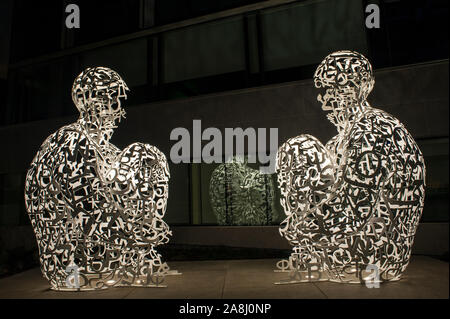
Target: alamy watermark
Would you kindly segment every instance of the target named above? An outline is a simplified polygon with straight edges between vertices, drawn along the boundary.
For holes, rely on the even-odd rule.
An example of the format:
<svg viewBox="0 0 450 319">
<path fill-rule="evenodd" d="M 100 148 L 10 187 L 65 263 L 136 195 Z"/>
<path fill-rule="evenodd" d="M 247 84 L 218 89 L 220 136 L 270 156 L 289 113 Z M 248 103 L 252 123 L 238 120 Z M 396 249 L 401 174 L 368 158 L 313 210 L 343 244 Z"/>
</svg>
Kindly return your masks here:
<svg viewBox="0 0 450 319">
<path fill-rule="evenodd" d="M 377 266 L 373 264 L 368 264 L 365 270 L 365 271 L 369 273 L 364 279 L 366 287 L 369 288 L 379 288 L 380 286 L 379 270 Z"/>
<path fill-rule="evenodd" d="M 370 4 L 366 6 L 365 11 L 366 13 L 370 13 L 366 16 L 365 24 L 368 29 L 376 28 L 380 28 L 380 10 L 378 5 L 376 4 Z"/>
<path fill-rule="evenodd" d="M 68 275 L 67 276 L 65 280 L 66 282 L 66 287 L 69 288 L 79 289 L 80 287 L 80 282 L 79 277 L 80 279 L 79 267 L 76 265 L 68 265 L 65 270 Z"/>
<path fill-rule="evenodd" d="M 275 171 L 275 165 L 276 155 L 278 148 L 278 128 L 270 128 L 268 133 L 266 128 L 225 128 L 223 138 L 222 131 L 214 127 L 209 127 L 202 131 L 201 120 L 193 120 L 192 139 L 191 134 L 188 129 L 181 127 L 176 128 L 171 131 L 170 140 L 177 141 L 172 147 L 170 153 L 170 158 L 173 163 L 218 163 L 235 161 L 243 162 L 245 153 L 248 163 L 261 163 L 260 172 L 264 174 L 273 174 Z M 202 146 L 202 141 L 208 141 L 208 143 Z M 269 145 L 266 144 L 269 137 Z"/>
<path fill-rule="evenodd" d="M 80 7 L 76 4 L 68 4 L 65 8 L 65 12 L 69 14 L 66 16 L 65 23 L 66 27 L 70 29 L 75 28 L 80 28 Z M 376 4 L 368 4 L 365 9 L 365 13 L 369 13 L 366 18 L 365 23 L 366 27 L 370 29 L 375 28 L 380 28 L 380 7 Z"/>
</svg>

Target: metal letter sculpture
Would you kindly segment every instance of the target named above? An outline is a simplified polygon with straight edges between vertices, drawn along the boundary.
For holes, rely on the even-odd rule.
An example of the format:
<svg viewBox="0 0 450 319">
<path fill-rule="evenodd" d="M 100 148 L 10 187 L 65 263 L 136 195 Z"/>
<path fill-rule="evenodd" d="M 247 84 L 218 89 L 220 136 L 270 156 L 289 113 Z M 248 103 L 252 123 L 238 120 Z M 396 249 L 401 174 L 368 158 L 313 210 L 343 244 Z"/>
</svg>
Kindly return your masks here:
<svg viewBox="0 0 450 319">
<path fill-rule="evenodd" d="M 274 187 L 272 179 L 270 175 L 260 173 L 259 170 L 253 169 L 247 166 L 246 159 L 234 157 L 231 161 L 220 165 L 214 170 L 211 176 L 209 192 L 211 205 L 216 216 L 219 225 L 270 225 L 276 217 L 276 213 L 274 207 Z"/>
<path fill-rule="evenodd" d="M 120 99 L 126 97 L 127 86 L 117 73 L 107 67 L 87 68 L 75 79 L 72 90 L 72 98 L 80 113 L 78 121 L 61 128 L 45 140 L 32 162 L 26 178 L 25 203 L 37 239 L 42 273 L 54 290 L 87 290 L 100 289 L 116 286 L 160 286 L 169 269 L 155 249 L 159 245 L 168 242 L 171 232 L 167 224 L 162 219 L 165 213 L 168 195 L 169 168 L 165 156 L 156 147 L 141 143 L 133 143 L 121 151 L 109 141 L 117 124 L 125 115 Z"/>
<path fill-rule="evenodd" d="M 375 83 L 370 62 L 359 53 L 351 51 L 339 51 L 328 55 L 318 67 L 314 75 L 315 87 L 324 89 L 324 95 L 317 95 L 323 110 L 330 113 L 326 116 L 337 128 L 338 134 L 325 145 L 311 135 L 301 135 L 290 139 L 280 147 L 277 156 L 278 182 L 282 197 L 281 202 L 287 216 L 280 228 L 280 232 L 294 248 L 289 260 L 282 260 L 277 265 L 279 271 L 291 272 L 290 278 L 278 283 L 291 283 L 324 280 L 353 283 L 363 283 L 369 277 L 366 269 L 377 269 L 379 282 L 399 280 L 408 265 L 415 234 L 422 213 L 425 193 L 425 169 L 424 158 L 416 143 L 403 125 L 390 114 L 370 106 L 366 99 Z"/>
</svg>

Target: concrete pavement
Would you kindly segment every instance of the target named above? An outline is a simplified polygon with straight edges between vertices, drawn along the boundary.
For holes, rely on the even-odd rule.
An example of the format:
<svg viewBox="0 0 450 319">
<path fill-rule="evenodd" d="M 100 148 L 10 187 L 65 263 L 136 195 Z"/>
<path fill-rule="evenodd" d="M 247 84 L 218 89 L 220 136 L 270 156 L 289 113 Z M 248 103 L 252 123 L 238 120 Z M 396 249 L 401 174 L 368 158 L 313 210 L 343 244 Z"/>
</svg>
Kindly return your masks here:
<svg viewBox="0 0 450 319">
<path fill-rule="evenodd" d="M 277 259 L 193 261 L 173 262 L 169 263 L 170 267 L 184 273 L 180 276 L 168 276 L 165 282 L 169 287 L 163 288 L 113 288 L 105 290 L 82 292 L 58 292 L 50 290 L 47 282 L 42 276 L 38 267 L 0 280 L 0 298 L 86 298 L 90 299 L 101 298 L 130 298 L 134 299 L 143 298 L 170 299 L 174 298 L 187 299 L 211 298 L 216 299 L 243 299 L 247 298 L 258 299 L 272 298 L 277 299 L 297 299 L 358 298 L 449 298 L 449 263 L 432 258 L 423 256 L 413 256 L 410 264 L 401 281 L 382 284 L 379 288 L 368 289 L 365 285 L 355 284 L 343 284 L 328 282 L 293 284 L 289 285 L 275 285 L 274 282 L 287 278 L 288 274 L 273 272 Z"/>
</svg>

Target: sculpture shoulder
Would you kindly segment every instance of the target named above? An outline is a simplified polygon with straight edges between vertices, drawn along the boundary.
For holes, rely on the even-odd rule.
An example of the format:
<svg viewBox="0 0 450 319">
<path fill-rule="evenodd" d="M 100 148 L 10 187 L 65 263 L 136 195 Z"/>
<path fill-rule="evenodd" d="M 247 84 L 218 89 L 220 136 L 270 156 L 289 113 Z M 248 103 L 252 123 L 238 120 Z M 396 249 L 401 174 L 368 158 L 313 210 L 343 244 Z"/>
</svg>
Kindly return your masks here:
<svg viewBox="0 0 450 319">
<path fill-rule="evenodd" d="M 73 145 L 81 141 L 85 141 L 86 144 L 89 144 L 89 141 L 85 133 L 77 123 L 73 123 L 63 127 L 59 129 L 48 137 L 42 144 L 40 150 L 45 150 L 49 151 L 56 148 L 58 149 L 66 146 Z"/>
<path fill-rule="evenodd" d="M 281 155 L 285 153 L 291 154 L 295 156 L 299 156 L 304 153 L 311 149 L 315 149 L 322 152 L 326 149 L 320 141 L 315 137 L 311 135 L 307 134 L 303 134 L 288 139 L 288 140 L 279 147 L 278 156 L 280 160 Z"/>
<path fill-rule="evenodd" d="M 77 123 L 72 123 L 59 129 L 48 137 L 46 139 L 41 145 L 32 163 L 40 162 L 50 160 L 57 162 L 61 158 L 67 159 L 66 155 L 72 155 L 76 157 L 77 153 L 88 156 L 88 153 L 93 151 L 92 147 L 90 147 L 90 143 L 85 133 Z"/>
<path fill-rule="evenodd" d="M 376 109 L 371 109 L 355 122 L 346 139 L 345 151 L 346 165 L 348 176 L 363 176 L 367 178 L 375 179 L 379 176 L 387 176 L 390 171 L 402 171 L 401 167 L 424 167 L 424 158 L 416 142 L 401 122 L 389 113 Z"/>
<path fill-rule="evenodd" d="M 362 131 L 366 131 L 375 134 L 392 134 L 393 129 L 399 129 L 403 130 L 407 132 L 405 127 L 403 125 L 397 118 L 385 111 L 378 109 L 374 108 L 370 108 L 361 116 L 357 119 L 351 130 L 350 134 Z"/>
<path fill-rule="evenodd" d="M 349 134 L 350 146 L 352 142 L 356 142 L 358 141 L 364 145 L 371 145 L 374 147 L 387 149 L 397 152 L 417 152 L 421 154 L 416 142 L 403 124 L 395 117 L 387 112 L 375 108 L 371 108 L 354 124 Z"/>
<path fill-rule="evenodd" d="M 64 192 L 71 188 L 76 184 L 75 180 L 83 178 L 95 179 L 97 175 L 96 169 L 95 150 L 91 146 L 88 138 L 81 128 L 75 122 L 59 129 L 48 137 L 43 143 L 33 160 L 27 174 L 27 190 L 32 185 L 36 184 L 41 187 L 36 181 L 41 177 L 45 175 L 46 177 L 51 176 L 54 183 L 59 185 L 58 187 Z"/>
</svg>

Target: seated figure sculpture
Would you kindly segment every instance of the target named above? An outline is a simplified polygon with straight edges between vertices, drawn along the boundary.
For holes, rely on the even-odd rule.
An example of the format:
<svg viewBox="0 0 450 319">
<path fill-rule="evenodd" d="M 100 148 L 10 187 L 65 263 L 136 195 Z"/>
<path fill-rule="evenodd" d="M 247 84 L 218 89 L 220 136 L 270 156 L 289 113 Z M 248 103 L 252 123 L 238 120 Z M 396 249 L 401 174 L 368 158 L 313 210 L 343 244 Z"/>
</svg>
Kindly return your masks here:
<svg viewBox="0 0 450 319">
<path fill-rule="evenodd" d="M 169 168 L 165 156 L 156 147 L 141 143 L 133 143 L 122 151 L 109 142 L 114 130 L 126 113 L 121 106 L 121 98 L 126 98 L 127 85 L 115 71 L 103 67 L 87 68 L 75 79 L 72 90 L 72 98 L 80 114 L 78 121 L 62 127 L 45 140 L 32 162 L 26 177 L 25 192 L 25 203 L 37 240 L 42 273 L 54 290 L 83 290 L 102 289 L 114 286 L 160 286 L 169 269 L 155 249 L 159 245 L 167 242 L 171 233 L 167 224 L 163 221 L 168 197 Z"/>
<path fill-rule="evenodd" d="M 283 283 L 326 280 L 351 283 L 363 283 L 369 278 L 382 282 L 399 280 L 408 265 L 415 234 L 423 208 L 425 192 L 425 167 L 423 155 L 412 137 L 405 128 L 394 116 L 370 106 L 367 99 L 375 83 L 370 62 L 362 55 L 353 51 L 338 51 L 327 56 L 318 67 L 314 75 L 315 86 L 325 91 L 317 97 L 324 111 L 329 112 L 327 118 L 336 126 L 338 134 L 324 145 L 315 136 L 301 135 L 290 139 L 280 147 L 277 156 L 278 182 L 282 197 L 281 202 L 287 216 L 280 228 L 280 233 L 294 246 L 289 260 L 282 260 L 277 265 L 279 270 L 291 273 L 291 277 Z"/>
</svg>

